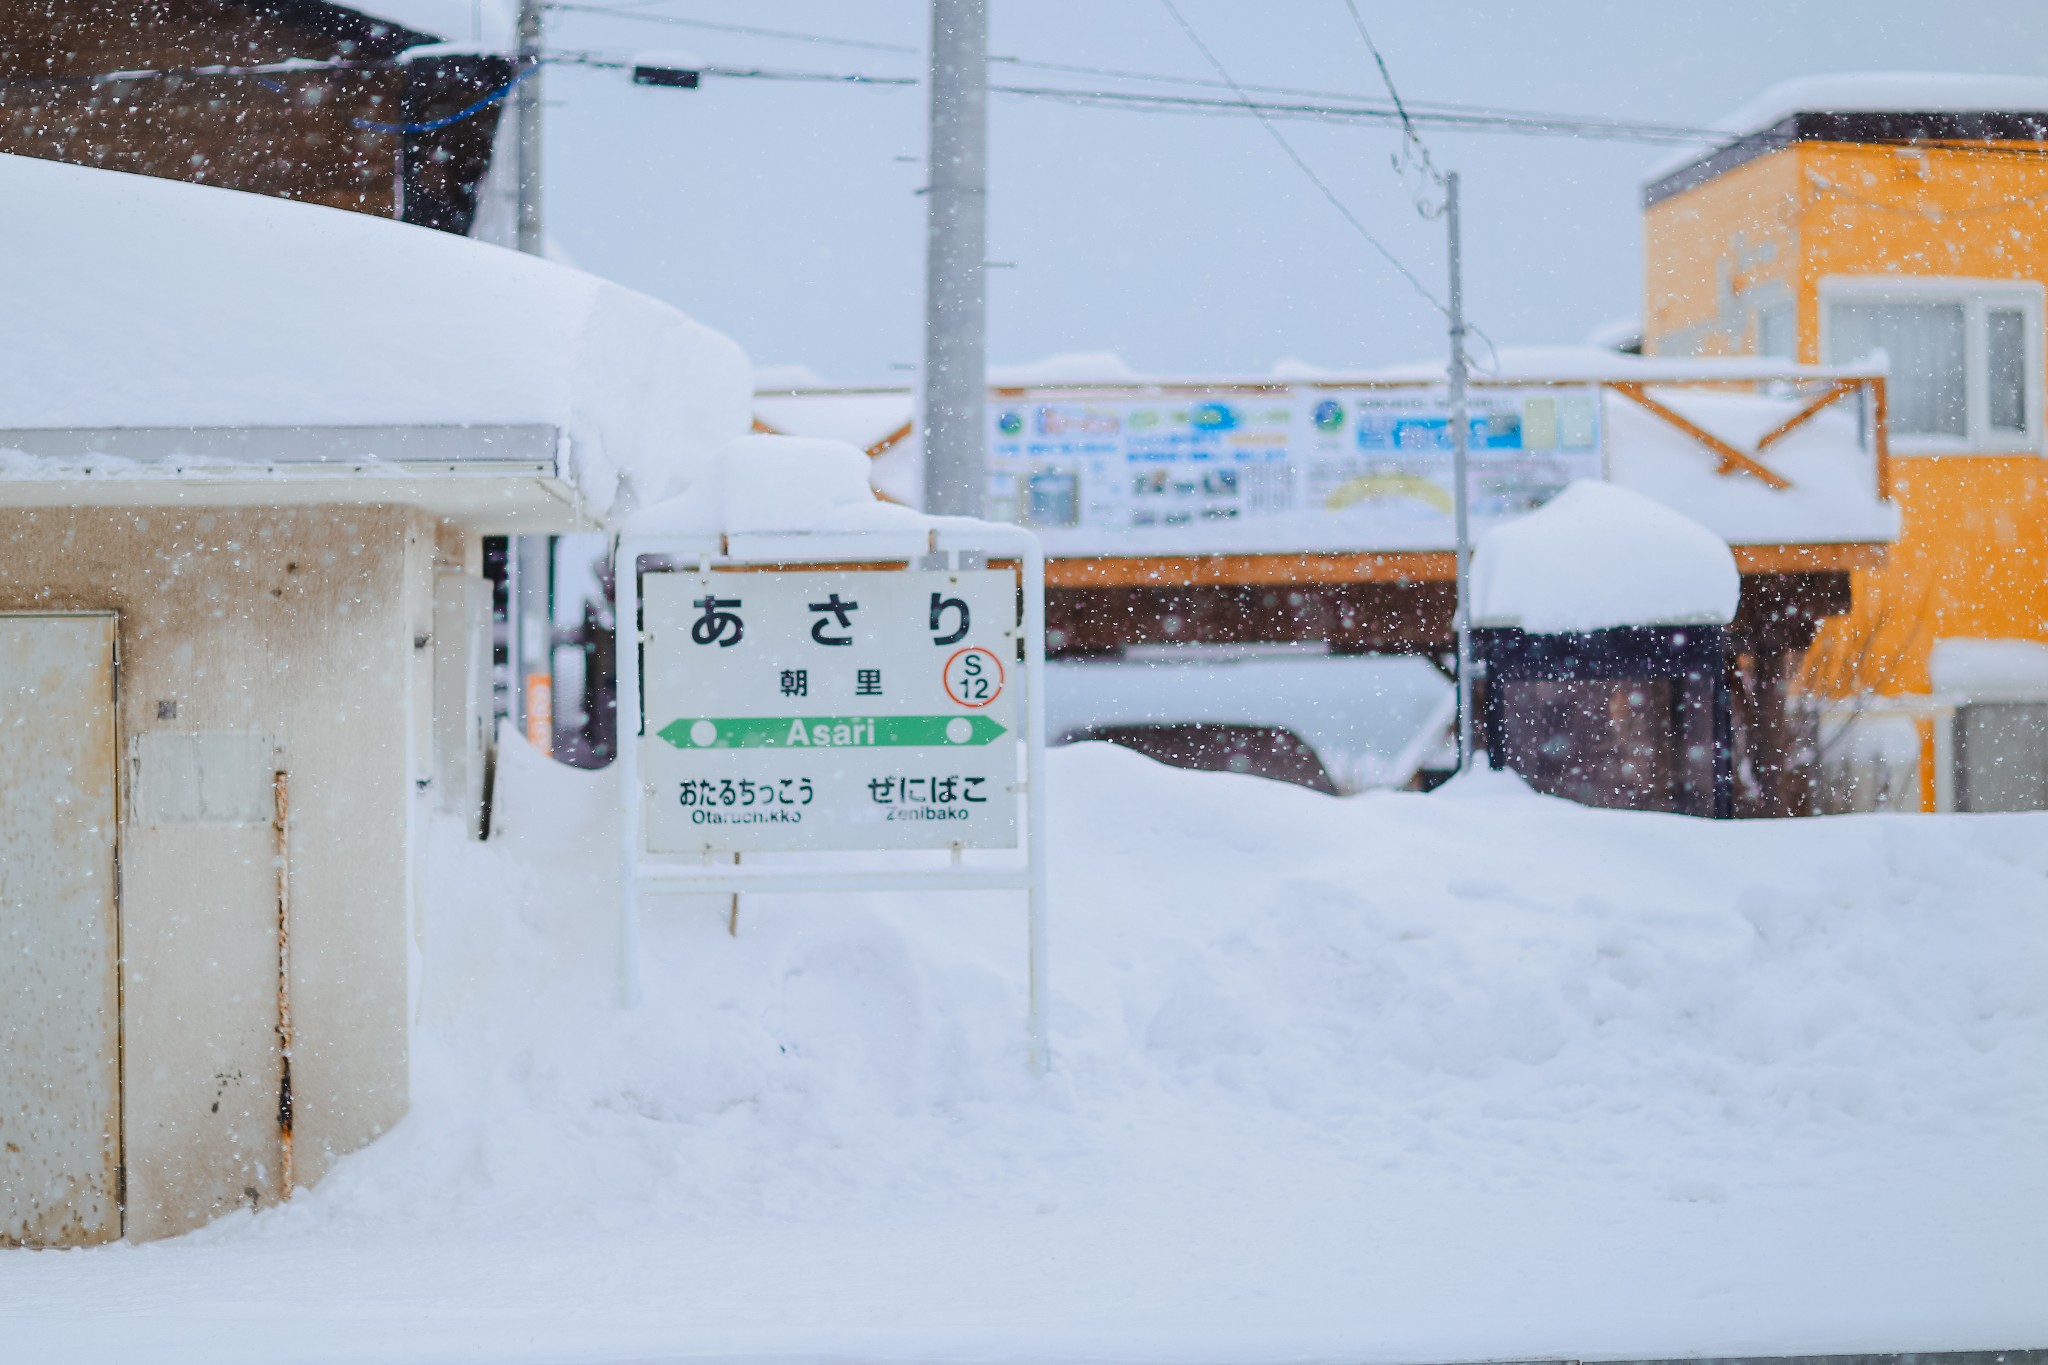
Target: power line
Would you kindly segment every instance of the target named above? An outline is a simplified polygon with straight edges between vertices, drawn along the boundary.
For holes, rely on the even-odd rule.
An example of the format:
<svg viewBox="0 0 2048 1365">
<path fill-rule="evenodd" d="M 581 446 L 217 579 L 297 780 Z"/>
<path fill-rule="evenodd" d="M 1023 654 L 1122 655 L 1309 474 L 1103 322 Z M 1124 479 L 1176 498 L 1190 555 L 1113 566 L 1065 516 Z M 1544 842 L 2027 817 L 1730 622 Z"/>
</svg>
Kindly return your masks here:
<svg viewBox="0 0 2048 1365">
<path fill-rule="evenodd" d="M 1412 286 L 1414 290 L 1440 312 L 1446 312 L 1445 307 L 1407 266 L 1373 235 L 1300 155 L 1271 121 L 1250 100 L 1238 86 L 1227 70 L 1180 13 L 1172 0 L 1159 0 L 1162 5 L 1222 79 L 1230 84 L 1242 104 L 1253 112 L 1263 127 L 1288 157 L 1365 241 Z"/>
<path fill-rule="evenodd" d="M 1608 129 L 1675 141 L 1719 141 L 1738 136 L 1725 130 L 1645 121 L 1618 120 L 1587 115 L 1552 114 L 1541 111 L 1425 100 L 1402 100 L 1399 108 L 1389 104 L 1382 112 L 1390 118 L 1399 118 L 1404 110 L 1417 125 L 1460 120 L 1489 120 Z M 1218 80 L 1090 65 L 1001 56 L 989 59 L 1021 68 L 1195 88 L 1232 89 L 1232 84 Z M 1355 92 L 1241 82 L 1234 88 L 1239 91 L 1339 102 L 1348 107 L 1374 107 L 1371 98 Z"/>
<path fill-rule="evenodd" d="M 857 49 L 922 56 L 922 49 L 915 46 L 847 38 L 669 15 L 644 13 L 622 8 L 572 3 L 548 3 L 545 8 L 555 11 L 582 13 L 637 22 L 659 24 Z"/>
<path fill-rule="evenodd" d="M 710 65 L 688 67 L 702 76 L 732 79 L 754 79 L 774 81 L 886 86 L 914 86 L 922 83 L 917 77 L 877 76 L 867 74 Z M 606 70 L 631 70 L 637 66 L 652 65 L 629 58 L 588 52 L 549 53 L 548 62 Z"/>
<path fill-rule="evenodd" d="M 1432 162 L 1428 149 L 1422 142 L 1394 84 L 1387 63 L 1372 39 L 1355 0 L 1345 0 L 1346 6 L 1362 39 L 1377 66 L 1383 82 L 1399 116 L 1406 142 L 1418 153 L 1424 170 L 1440 184 L 1443 178 Z"/>
<path fill-rule="evenodd" d="M 410 135 L 438 131 L 471 118 L 507 98 L 520 83 L 538 72 L 546 61 L 537 61 L 519 72 L 503 85 L 455 113 L 420 122 L 384 122 L 357 117 L 350 118 L 351 126 L 373 132 Z M 281 94 L 285 92 L 285 88 L 270 81 L 262 81 L 263 85 Z"/>
<path fill-rule="evenodd" d="M 1398 126 L 1401 115 L 1390 106 L 1221 99 L 1054 86 L 991 85 L 991 92 L 1089 105 L 1126 108 L 1134 112 L 1235 115 L 1327 122 L 1365 122 Z M 1432 114 L 1411 108 L 1410 117 L 1419 125 L 1435 126 L 1450 131 L 1548 136 L 1667 145 L 1696 145 L 1728 136 L 1724 134 L 1663 128 L 1652 125 L 1632 126 L 1570 116 L 1462 114 Z"/>
<path fill-rule="evenodd" d="M 1429 125 L 1470 130 L 1524 130 L 1655 143 L 1704 142 L 1730 138 L 1726 131 L 1679 125 L 1443 102 L 1403 100 L 1395 91 L 1388 70 L 1355 8 L 1355 0 L 1347 0 L 1393 100 L 1383 115 L 1402 122 L 1409 131 Z M 992 56 L 987 60 L 1022 69 L 1196 88 L 1205 88 L 1341 102 L 1345 117 L 1366 117 L 1370 100 L 1355 92 L 1239 82 L 1014 56 Z M 923 55 L 916 46 L 643 12 L 625 5 L 591 5 L 566 0 L 548 5 L 550 10 L 915 56 Z M 1267 112 L 1292 115 L 1321 114 L 1323 109 L 1279 104 L 1267 106 Z M 1100 99 L 1136 101 L 1142 97 L 1133 92 L 1101 92 Z M 1055 93 L 1012 88 L 1007 93 Z M 1418 151 L 1428 157 L 1417 136 Z"/>
</svg>

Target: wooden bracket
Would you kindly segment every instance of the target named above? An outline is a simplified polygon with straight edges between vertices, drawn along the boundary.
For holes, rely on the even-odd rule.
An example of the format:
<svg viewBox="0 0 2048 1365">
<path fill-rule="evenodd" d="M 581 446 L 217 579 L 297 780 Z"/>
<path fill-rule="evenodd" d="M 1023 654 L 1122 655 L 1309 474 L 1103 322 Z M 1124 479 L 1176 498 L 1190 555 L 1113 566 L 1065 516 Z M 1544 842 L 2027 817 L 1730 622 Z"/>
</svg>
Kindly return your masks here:
<svg viewBox="0 0 2048 1365">
<path fill-rule="evenodd" d="M 914 420 L 907 420 L 897 428 L 865 448 L 865 453 L 871 458 L 879 457 L 910 436 L 914 429 Z"/>
<path fill-rule="evenodd" d="M 1610 381 L 1607 386 L 1708 448 L 1720 459 L 1716 472 L 1723 475 L 1741 471 L 1773 488 L 1781 490 L 1791 488 L 1791 482 L 1726 441 L 1649 396 L 1642 384 L 1630 381 Z"/>
<path fill-rule="evenodd" d="M 1837 400 L 1855 392 L 1860 386 L 1850 381 L 1836 381 L 1778 426 L 1757 441 L 1757 453 L 1761 453 L 1803 425 Z"/>
</svg>

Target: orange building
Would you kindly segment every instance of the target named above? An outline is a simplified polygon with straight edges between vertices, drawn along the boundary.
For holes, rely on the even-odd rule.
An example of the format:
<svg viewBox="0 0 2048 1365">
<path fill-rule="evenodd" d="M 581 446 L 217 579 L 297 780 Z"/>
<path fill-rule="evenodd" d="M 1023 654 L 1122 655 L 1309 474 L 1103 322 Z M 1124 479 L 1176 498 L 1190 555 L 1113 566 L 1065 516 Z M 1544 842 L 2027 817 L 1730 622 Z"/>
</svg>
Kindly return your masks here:
<svg viewBox="0 0 2048 1365">
<path fill-rule="evenodd" d="M 1903 533 L 1882 567 L 1857 573 L 1852 614 L 1828 624 L 1807 662 L 1808 686 L 1863 718 L 1909 719 L 1918 727 L 1917 802 L 1924 808 L 1972 804 L 1950 787 L 1968 767 L 1949 744 L 1965 727 L 1934 699 L 1930 665 L 1944 639 L 2048 642 L 2048 460 L 2043 460 L 2044 281 L 2048 281 L 2048 80 L 2034 78 L 1870 75 L 1806 79 L 1776 88 L 1731 121 L 1744 135 L 1663 174 L 1645 188 L 1645 354 L 1664 356 L 1754 355 L 1821 363 L 1859 363 L 1881 352 L 1890 367 L 1885 397 Z M 2043 766 L 2043 776 L 2017 775 L 2023 789 L 2048 781 L 2048 740 L 2031 711 L 1998 747 L 2028 751 L 2002 763 Z M 2002 703 L 2029 702 L 2022 678 L 1999 694 Z M 2024 645 L 2009 658 L 2042 658 Z"/>
</svg>

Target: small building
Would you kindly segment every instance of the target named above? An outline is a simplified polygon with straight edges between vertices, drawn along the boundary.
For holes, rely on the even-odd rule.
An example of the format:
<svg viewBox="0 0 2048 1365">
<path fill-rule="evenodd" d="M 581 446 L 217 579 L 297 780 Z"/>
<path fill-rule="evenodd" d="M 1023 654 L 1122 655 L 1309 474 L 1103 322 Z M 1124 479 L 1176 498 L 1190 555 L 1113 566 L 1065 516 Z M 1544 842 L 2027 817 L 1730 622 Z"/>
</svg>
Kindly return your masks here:
<svg viewBox="0 0 2048 1365">
<path fill-rule="evenodd" d="M 1578 482 L 1532 514 L 1495 527 L 1480 540 L 1472 561 L 1472 607 L 1476 649 L 1484 660 L 1484 749 L 1493 769 L 1512 768 L 1538 790 L 1589 804 L 1729 818 L 1734 811 L 1734 754 L 1728 639 L 1743 587 L 1734 556 L 1720 537 L 1664 504 L 1609 483 Z"/>
<path fill-rule="evenodd" d="M 1912 807 L 1935 808 L 1993 776 L 1956 773 L 1951 762 L 1987 748 L 1949 743 L 1955 700 L 1931 692 L 1930 660 L 1943 639 L 2048 643 L 2048 464 L 2044 464 L 2044 286 L 2048 286 L 2048 240 L 2041 203 L 2048 194 L 2048 78 L 1945 74 L 1810 77 L 1773 88 L 1720 124 L 1740 134 L 1708 152 L 1671 163 L 1645 187 L 1645 355 L 1664 358 L 1741 357 L 1860 366 L 1881 353 L 1902 536 L 1886 562 L 1857 569 L 1854 608 L 1823 631 L 1806 667 L 1810 689 L 1834 703 L 1822 745 L 1837 757 L 1839 805 L 1886 804 L 1901 747 L 1876 733 L 1906 727 Z"/>
<path fill-rule="evenodd" d="M 485 534 L 576 532 L 681 487 L 696 460 L 746 429 L 748 372 L 737 346 L 662 304 L 560 266 L 437 232 L 307 204 L 1 155 L 4 363 L 0 368 L 0 798 L 0 1242 L 52 1245 L 172 1235 L 229 1210 L 283 1199 L 406 1113 L 413 937 L 433 910 L 414 894 L 414 842 L 437 813 L 480 828 L 489 774 L 489 600 L 480 569 Z"/>
</svg>

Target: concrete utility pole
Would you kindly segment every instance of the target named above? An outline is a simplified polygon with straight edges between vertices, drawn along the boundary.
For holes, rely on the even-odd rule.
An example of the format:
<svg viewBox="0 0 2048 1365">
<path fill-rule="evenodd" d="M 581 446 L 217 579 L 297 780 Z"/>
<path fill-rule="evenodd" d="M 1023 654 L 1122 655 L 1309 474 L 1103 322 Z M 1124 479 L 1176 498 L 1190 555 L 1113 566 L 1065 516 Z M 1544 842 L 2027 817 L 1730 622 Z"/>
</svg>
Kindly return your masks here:
<svg viewBox="0 0 2048 1365">
<path fill-rule="evenodd" d="M 532 741 L 551 749 L 552 712 L 550 618 L 551 540 L 548 536 L 523 535 L 509 539 L 508 645 L 511 667 L 509 711 L 516 727 Z M 517 136 L 517 247 L 521 252 L 541 256 L 546 254 L 541 200 L 542 106 L 541 78 L 538 72 L 542 41 L 542 6 L 539 0 L 519 0 L 516 74 L 523 77 L 512 93 Z M 531 703 L 546 700 L 547 714 Z"/>
<path fill-rule="evenodd" d="M 923 376 L 925 511 L 938 514 L 982 516 L 986 509 L 986 287 L 986 0 L 932 0 L 931 81 L 925 346 Z"/>
<path fill-rule="evenodd" d="M 1462 288 L 1461 234 L 1458 172 L 1448 172 L 1445 177 L 1449 280 L 1448 299 L 1449 339 L 1449 423 L 1452 435 L 1456 569 L 1456 605 L 1458 772 L 1470 771 L 1474 754 L 1473 702 L 1475 689 L 1470 568 L 1472 550 L 1469 519 L 1469 425 L 1467 415 L 1467 373 Z"/>
<path fill-rule="evenodd" d="M 521 0 L 517 20 L 517 59 L 515 75 L 524 76 L 513 93 L 518 152 L 517 179 L 517 248 L 524 253 L 544 255 L 543 228 L 541 210 L 541 136 L 542 102 L 541 79 L 537 71 L 542 39 L 542 8 L 540 0 Z"/>
</svg>

